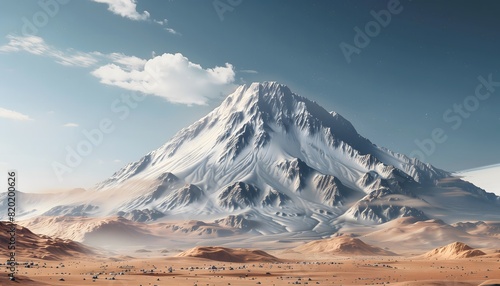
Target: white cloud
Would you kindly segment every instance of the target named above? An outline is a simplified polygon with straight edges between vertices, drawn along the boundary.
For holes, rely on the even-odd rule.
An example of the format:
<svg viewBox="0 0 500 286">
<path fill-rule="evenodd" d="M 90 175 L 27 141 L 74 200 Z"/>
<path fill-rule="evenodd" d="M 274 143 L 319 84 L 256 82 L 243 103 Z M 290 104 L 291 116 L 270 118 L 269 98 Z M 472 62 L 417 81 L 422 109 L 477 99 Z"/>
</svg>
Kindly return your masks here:
<svg viewBox="0 0 500 286">
<path fill-rule="evenodd" d="M 153 22 L 157 24 L 162 26 L 166 26 L 168 24 L 168 20 L 167 19 L 159 20 L 153 19 Z M 164 30 L 171 34 L 176 35 L 181 35 L 181 33 L 180 33 L 174 29 L 170 27 L 165 27 Z"/>
<path fill-rule="evenodd" d="M 169 22 L 168 21 L 167 19 L 159 20 L 155 20 L 154 18 L 153 22 L 160 25 L 165 25 Z"/>
<path fill-rule="evenodd" d="M 121 163 L 122 161 L 118 159 L 113 160 L 114 163 Z"/>
<path fill-rule="evenodd" d="M 254 74 L 258 74 L 258 72 L 254 70 L 241 70 L 238 72 L 245 73 Z"/>
<path fill-rule="evenodd" d="M 70 123 L 72 122 L 68 123 L 67 123 L 62 126 L 64 127 L 68 127 L 72 128 L 74 127 L 78 127 L 79 125 L 75 123 Z"/>
<path fill-rule="evenodd" d="M 175 30 L 171 28 L 164 28 L 166 31 L 174 35 L 181 35 L 180 33 Z"/>
<path fill-rule="evenodd" d="M 113 53 L 109 55 L 109 58 L 115 63 L 120 65 L 125 69 L 129 70 L 140 69 L 146 64 L 147 60 L 142 59 L 134 56 L 128 56 L 118 53 Z"/>
<path fill-rule="evenodd" d="M 128 19 L 139 21 L 143 21 L 150 20 L 150 22 L 163 26 L 167 25 L 168 21 L 167 19 L 160 20 L 154 19 L 150 19 L 150 13 L 147 11 L 142 12 L 142 14 L 137 11 L 137 4 L 136 0 L 90 0 L 94 2 L 106 4 L 108 5 L 108 10 L 115 14 Z M 177 31 L 172 28 L 165 28 L 165 30 L 172 34 L 177 35 L 181 35 Z"/>
<path fill-rule="evenodd" d="M 135 0 L 91 0 L 98 3 L 103 3 L 108 5 L 108 10 L 117 15 L 133 20 L 147 20 L 150 16 L 149 12 L 145 11 L 142 14 L 137 11 L 136 2 Z"/>
<path fill-rule="evenodd" d="M 22 51 L 41 56 L 46 56 L 54 59 L 57 63 L 68 66 L 88 67 L 96 64 L 103 55 L 97 52 L 87 53 L 72 50 L 68 50 L 64 52 L 56 49 L 46 44 L 42 38 L 37 36 L 20 36 L 8 35 L 7 38 L 10 42 L 0 47 L 0 53 L 18 52 Z"/>
<path fill-rule="evenodd" d="M 232 64 L 226 63 L 224 67 L 217 67 L 204 69 L 199 65 L 191 62 L 180 53 L 172 54 L 166 53 L 160 56 L 157 56 L 145 62 L 142 67 L 130 65 L 120 66 L 116 62 L 102 66 L 92 72 L 102 83 L 116 86 L 133 91 L 137 91 L 162 97 L 171 102 L 186 104 L 196 104 L 200 105 L 207 104 L 208 100 L 218 97 L 222 93 L 228 92 L 234 81 L 235 73 Z"/>
<path fill-rule="evenodd" d="M 24 121 L 28 121 L 33 120 L 27 115 L 11 110 L 3 108 L 0 107 L 0 118 L 4 118 L 12 120 Z"/>
<path fill-rule="evenodd" d="M 0 47 L 0 52 L 6 53 L 11 52 L 25 51 L 37 55 L 42 55 L 46 53 L 49 49 L 42 38 L 35 36 L 19 36 L 7 35 L 7 39 L 9 40 L 9 43 Z"/>
</svg>

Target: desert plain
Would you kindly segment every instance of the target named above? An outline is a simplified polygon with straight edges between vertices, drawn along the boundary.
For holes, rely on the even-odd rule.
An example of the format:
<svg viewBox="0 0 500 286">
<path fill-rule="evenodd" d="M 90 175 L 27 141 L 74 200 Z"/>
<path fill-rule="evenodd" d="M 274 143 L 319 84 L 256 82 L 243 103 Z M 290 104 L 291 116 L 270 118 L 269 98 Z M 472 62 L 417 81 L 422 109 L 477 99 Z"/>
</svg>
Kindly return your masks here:
<svg viewBox="0 0 500 286">
<path fill-rule="evenodd" d="M 3 273 L 0 277 L 0 285 L 166 285 L 208 286 L 237 285 L 415 285 L 500 285 L 500 251 L 492 249 L 474 249 L 462 243 L 457 242 L 417 255 L 397 255 L 350 237 L 339 237 L 307 243 L 294 248 L 269 251 L 219 247 L 196 247 L 185 251 L 161 249 L 150 250 L 138 249 L 126 255 L 111 255 L 106 250 L 74 247 L 75 242 L 34 236 L 38 241 L 32 243 L 36 248 L 22 250 L 17 258 L 16 281 L 9 281 L 8 270 L 3 263 Z M 41 247 L 40 243 L 47 244 Z"/>
</svg>

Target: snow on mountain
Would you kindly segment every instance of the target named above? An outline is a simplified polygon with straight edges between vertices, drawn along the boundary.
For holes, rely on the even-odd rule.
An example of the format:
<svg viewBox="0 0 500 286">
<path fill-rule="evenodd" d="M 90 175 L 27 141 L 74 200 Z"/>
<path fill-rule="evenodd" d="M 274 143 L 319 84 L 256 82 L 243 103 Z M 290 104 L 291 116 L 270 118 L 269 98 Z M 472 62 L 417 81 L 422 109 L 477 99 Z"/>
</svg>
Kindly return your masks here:
<svg viewBox="0 0 500 286">
<path fill-rule="evenodd" d="M 459 213 L 472 219 L 487 216 L 498 219 L 498 199 L 471 184 L 452 178 L 451 174 L 419 161 L 377 146 L 358 134 L 350 122 L 337 113 L 327 111 L 316 103 L 294 93 L 285 86 L 272 81 L 241 86 L 210 113 L 193 124 L 177 133 L 170 141 L 137 161 L 129 164 L 95 187 L 84 199 L 64 204 L 57 204 L 46 210 L 50 215 L 67 214 L 102 216 L 121 215 L 135 221 L 199 220 L 237 229 L 252 231 L 259 234 L 274 234 L 282 232 L 311 232 L 321 235 L 332 234 L 342 222 L 355 222 L 363 224 L 379 224 L 401 217 L 413 216 L 422 219 L 441 217 L 453 217 Z M 454 192 L 452 201 L 447 196 Z"/>
<path fill-rule="evenodd" d="M 217 223 L 217 224 L 231 228 L 241 229 L 245 230 L 249 230 L 254 227 L 255 227 L 255 223 L 250 220 L 246 219 L 245 216 L 240 214 L 241 215 L 231 215 L 223 219 L 217 220 L 214 222 Z"/>
<path fill-rule="evenodd" d="M 495 164 L 497 165 L 493 165 L 457 172 L 456 175 L 462 177 L 463 180 L 468 181 L 481 188 L 489 192 L 495 193 L 498 196 L 500 196 L 500 183 L 497 177 L 500 172 L 500 164 Z"/>
<path fill-rule="evenodd" d="M 159 219 L 165 216 L 165 214 L 157 210 L 153 210 L 147 209 L 141 210 L 135 209 L 129 212 L 119 211 L 117 214 L 118 216 L 131 220 L 131 221 L 142 222 L 154 221 Z"/>
</svg>

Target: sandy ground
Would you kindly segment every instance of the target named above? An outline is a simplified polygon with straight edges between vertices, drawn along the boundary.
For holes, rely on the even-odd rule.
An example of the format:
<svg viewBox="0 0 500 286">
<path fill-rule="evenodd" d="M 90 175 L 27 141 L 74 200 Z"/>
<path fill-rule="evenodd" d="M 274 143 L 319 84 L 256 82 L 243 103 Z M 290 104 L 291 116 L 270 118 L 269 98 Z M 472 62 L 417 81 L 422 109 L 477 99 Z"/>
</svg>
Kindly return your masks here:
<svg viewBox="0 0 500 286">
<path fill-rule="evenodd" d="M 326 285 L 407 285 L 456 285 L 464 286 L 473 285 L 500 283 L 500 275 L 500 258 L 480 258 L 445 260 L 414 259 L 401 257 L 333 257 L 327 260 L 302 262 L 296 261 L 273 263 L 239 263 L 219 262 L 196 258 L 158 257 L 126 257 L 105 259 L 101 258 L 58 261 L 28 260 L 19 261 L 34 261 L 34 266 L 27 268 L 23 265 L 18 266 L 17 282 L 8 281 L 7 270 L 2 266 L 4 274 L 0 275 L 0 285 L 148 285 L 187 285 L 191 286 L 234 285 L 289 285 L 293 284 Z M 99 273 L 97 280 L 92 278 Z M 170 266 L 174 270 L 169 273 Z M 212 265 L 218 269 L 212 270 Z"/>
</svg>

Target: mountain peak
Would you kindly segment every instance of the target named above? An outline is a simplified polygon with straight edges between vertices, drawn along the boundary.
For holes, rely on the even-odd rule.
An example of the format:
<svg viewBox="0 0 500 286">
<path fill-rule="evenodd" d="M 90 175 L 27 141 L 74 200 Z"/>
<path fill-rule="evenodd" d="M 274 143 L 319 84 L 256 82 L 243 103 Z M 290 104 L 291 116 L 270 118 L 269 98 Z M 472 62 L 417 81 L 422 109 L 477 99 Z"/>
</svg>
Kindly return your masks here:
<svg viewBox="0 0 500 286">
<path fill-rule="evenodd" d="M 285 89 L 289 90 L 288 86 L 279 83 L 275 81 L 264 81 L 262 82 L 253 82 L 253 83 L 249 85 L 249 89 L 257 89 L 265 93 L 270 94 L 275 93 L 275 92 L 280 90 L 281 89 Z"/>
<path fill-rule="evenodd" d="M 291 125 L 299 125 L 302 129 L 307 129 L 309 133 L 314 133 L 323 127 L 329 129 L 334 132 L 337 138 L 355 141 L 361 139 L 357 132 L 350 122 L 336 112 L 329 112 L 315 102 L 292 92 L 286 85 L 273 81 L 268 81 L 264 82 L 255 82 L 249 85 L 243 85 L 239 87 L 230 95 L 226 99 L 216 110 L 218 113 L 227 115 L 233 113 L 242 112 L 256 118 L 261 118 L 268 123 L 272 120 L 287 131 Z"/>
<path fill-rule="evenodd" d="M 264 82 L 254 82 L 250 84 L 245 84 L 240 86 L 231 94 L 227 97 L 221 105 L 221 107 L 235 107 L 239 109 L 246 108 L 250 105 L 256 103 L 260 101 L 264 101 L 268 100 L 273 97 L 280 96 L 287 94 L 291 95 L 292 93 L 289 88 L 285 85 L 272 81 L 266 81 Z"/>
</svg>

